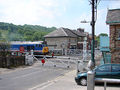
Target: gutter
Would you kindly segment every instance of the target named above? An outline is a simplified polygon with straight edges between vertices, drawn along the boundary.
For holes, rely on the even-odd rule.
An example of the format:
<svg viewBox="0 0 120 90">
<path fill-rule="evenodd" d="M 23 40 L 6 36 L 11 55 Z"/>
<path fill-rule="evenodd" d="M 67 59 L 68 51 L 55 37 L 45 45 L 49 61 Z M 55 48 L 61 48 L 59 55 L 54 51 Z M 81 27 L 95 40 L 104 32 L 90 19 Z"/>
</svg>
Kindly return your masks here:
<svg viewBox="0 0 120 90">
<path fill-rule="evenodd" d="M 120 21 L 106 21 L 107 24 L 120 24 Z"/>
</svg>

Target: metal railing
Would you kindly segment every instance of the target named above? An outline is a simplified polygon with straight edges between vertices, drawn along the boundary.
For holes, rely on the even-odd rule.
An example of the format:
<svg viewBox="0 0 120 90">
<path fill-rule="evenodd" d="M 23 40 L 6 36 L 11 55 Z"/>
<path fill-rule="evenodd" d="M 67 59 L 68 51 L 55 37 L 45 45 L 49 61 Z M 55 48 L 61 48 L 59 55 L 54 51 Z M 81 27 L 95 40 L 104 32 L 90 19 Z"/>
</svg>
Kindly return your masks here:
<svg viewBox="0 0 120 90">
<path fill-rule="evenodd" d="M 48 59 L 45 57 L 44 56 L 45 61 L 51 63 L 55 68 L 59 62 L 60 64 L 61 62 L 62 66 L 63 66 L 63 65 L 67 67 L 68 68 L 71 66 L 69 65 L 73 63 L 76 64 L 79 59 L 78 58 L 66 57 L 57 56 L 55 59 Z M 57 62 L 58 62 L 58 63 L 57 64 Z"/>
<path fill-rule="evenodd" d="M 120 79 L 115 79 L 103 78 L 95 78 L 95 82 L 104 82 L 104 90 L 106 90 L 107 84 L 108 83 L 120 83 Z"/>
</svg>

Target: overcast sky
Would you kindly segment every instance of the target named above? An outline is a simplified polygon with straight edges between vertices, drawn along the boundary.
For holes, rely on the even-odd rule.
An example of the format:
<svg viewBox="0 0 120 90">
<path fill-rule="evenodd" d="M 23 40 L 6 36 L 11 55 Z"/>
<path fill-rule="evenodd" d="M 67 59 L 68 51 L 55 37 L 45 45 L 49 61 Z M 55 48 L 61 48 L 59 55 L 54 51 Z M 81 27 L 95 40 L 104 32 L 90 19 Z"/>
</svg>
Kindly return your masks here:
<svg viewBox="0 0 120 90">
<path fill-rule="evenodd" d="M 91 33 L 91 27 L 89 23 L 87 24 L 83 24 L 79 22 L 85 19 L 85 20 L 90 21 L 91 19 L 91 6 L 89 0 L 0 0 L 0 22 L 6 22 L 15 24 L 19 25 L 28 24 L 45 26 L 50 27 L 54 26 L 58 28 L 61 27 L 63 27 L 71 29 L 84 28 L 87 32 Z M 120 8 L 120 0 L 101 0 L 98 6 L 98 13 L 96 25 L 96 30 L 95 32 L 97 35 L 101 33 L 109 33 L 109 29 L 105 22 L 108 8 L 111 9 L 113 9 Z"/>
</svg>

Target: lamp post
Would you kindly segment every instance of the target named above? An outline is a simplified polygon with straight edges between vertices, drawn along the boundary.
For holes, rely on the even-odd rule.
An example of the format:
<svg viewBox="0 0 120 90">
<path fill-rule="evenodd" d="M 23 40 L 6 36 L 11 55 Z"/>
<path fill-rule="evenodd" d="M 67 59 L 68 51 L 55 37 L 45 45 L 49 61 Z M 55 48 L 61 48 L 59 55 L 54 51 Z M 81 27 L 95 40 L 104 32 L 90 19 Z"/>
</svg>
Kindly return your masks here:
<svg viewBox="0 0 120 90">
<path fill-rule="evenodd" d="M 91 59 L 93 63 L 94 66 L 92 67 L 96 66 L 95 65 L 94 55 L 95 57 L 94 52 L 95 48 L 94 50 L 95 46 L 94 43 L 95 45 L 94 41 L 95 42 L 94 38 L 95 30 L 95 0 L 92 0 L 92 24 L 91 22 L 92 28 L 92 42 L 91 55 L 92 58 Z"/>
<path fill-rule="evenodd" d="M 91 69 L 95 67 L 95 58 L 94 60 L 95 53 L 94 55 L 95 48 L 94 50 L 95 46 L 94 43 L 95 45 L 94 41 L 95 42 L 94 38 L 95 30 L 95 2 L 96 1 L 92 0 L 91 4 L 92 2 L 92 21 L 88 21 L 84 20 L 80 22 L 83 23 L 90 23 L 90 24 L 92 27 L 92 36 L 91 49 L 91 63 L 90 61 L 89 66 Z"/>
</svg>

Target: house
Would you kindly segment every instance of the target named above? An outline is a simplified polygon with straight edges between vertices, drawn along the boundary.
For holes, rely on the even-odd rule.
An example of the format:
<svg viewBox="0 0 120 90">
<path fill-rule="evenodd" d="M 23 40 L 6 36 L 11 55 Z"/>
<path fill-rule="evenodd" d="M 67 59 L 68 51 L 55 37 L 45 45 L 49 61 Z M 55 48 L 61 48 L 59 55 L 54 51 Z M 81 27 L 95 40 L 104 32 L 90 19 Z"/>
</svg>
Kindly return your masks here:
<svg viewBox="0 0 120 90">
<path fill-rule="evenodd" d="M 111 63 L 120 63 L 120 9 L 110 9 L 112 10 L 108 10 L 106 23 L 109 25 L 110 37 L 110 44 L 111 58 Z"/>
<path fill-rule="evenodd" d="M 52 50 L 59 49 L 57 50 L 66 49 L 74 49 L 78 48 L 78 42 L 83 41 L 85 36 L 86 36 L 84 32 L 84 29 L 80 29 L 80 28 L 76 30 L 71 30 L 67 28 L 60 28 L 52 32 L 45 36 L 44 35 L 45 41 L 46 41 L 48 46 L 50 50 Z"/>
</svg>

